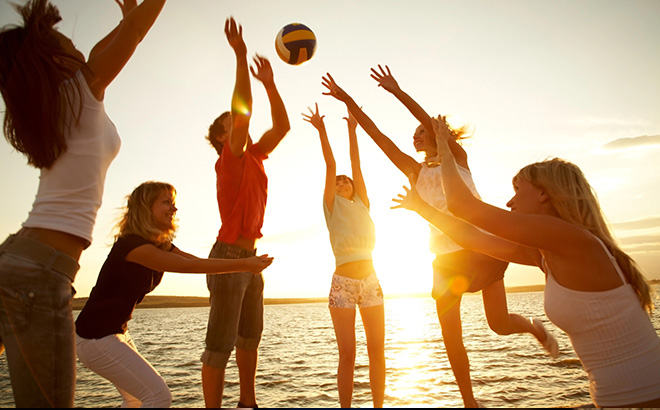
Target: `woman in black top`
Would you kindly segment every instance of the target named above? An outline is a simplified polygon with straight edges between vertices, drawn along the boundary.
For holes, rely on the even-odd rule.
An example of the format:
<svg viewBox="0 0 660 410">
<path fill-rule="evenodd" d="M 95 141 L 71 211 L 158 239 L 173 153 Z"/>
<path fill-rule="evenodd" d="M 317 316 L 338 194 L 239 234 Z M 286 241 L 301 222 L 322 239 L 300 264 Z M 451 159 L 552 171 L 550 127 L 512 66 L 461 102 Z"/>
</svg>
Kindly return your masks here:
<svg viewBox="0 0 660 410">
<path fill-rule="evenodd" d="M 118 226 L 117 239 L 101 269 L 97 282 L 76 321 L 77 345 L 78 358 L 85 366 L 112 382 L 123 397 L 123 407 L 169 407 L 171 403 L 171 394 L 166 384 L 158 373 L 138 352 L 127 330 L 127 324 L 136 305 L 141 302 L 146 294 L 154 290 L 160 282 L 164 271 L 184 273 L 210 273 L 251 272 L 256 275 L 272 263 L 272 258 L 265 255 L 242 259 L 201 259 L 182 251 L 172 244 L 176 226 L 174 220 L 176 191 L 170 184 L 158 182 L 145 182 L 136 188 L 128 198 L 124 215 Z"/>
</svg>

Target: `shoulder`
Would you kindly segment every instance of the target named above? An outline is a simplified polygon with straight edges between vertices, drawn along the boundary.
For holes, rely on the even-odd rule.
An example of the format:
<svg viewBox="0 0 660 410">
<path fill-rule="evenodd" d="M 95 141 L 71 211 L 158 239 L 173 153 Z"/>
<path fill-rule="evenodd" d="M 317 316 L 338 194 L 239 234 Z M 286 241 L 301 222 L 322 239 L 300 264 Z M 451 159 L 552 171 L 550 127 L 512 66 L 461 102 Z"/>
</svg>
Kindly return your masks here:
<svg viewBox="0 0 660 410">
<path fill-rule="evenodd" d="M 121 249 L 127 252 L 145 244 L 153 244 L 152 242 L 136 234 L 130 234 L 118 237 L 114 245 L 115 248 Z"/>
<path fill-rule="evenodd" d="M 265 154 L 259 145 L 259 143 L 251 143 L 248 148 L 246 152 L 248 152 L 254 156 L 256 158 L 260 160 L 268 159 L 268 155 Z"/>
</svg>

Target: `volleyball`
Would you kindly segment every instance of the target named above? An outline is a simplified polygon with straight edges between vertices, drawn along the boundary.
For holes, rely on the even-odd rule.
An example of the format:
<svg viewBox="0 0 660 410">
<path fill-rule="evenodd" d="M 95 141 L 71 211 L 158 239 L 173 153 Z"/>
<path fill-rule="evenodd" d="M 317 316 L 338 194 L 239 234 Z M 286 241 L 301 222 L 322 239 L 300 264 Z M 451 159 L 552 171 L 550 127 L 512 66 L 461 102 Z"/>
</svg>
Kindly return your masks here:
<svg viewBox="0 0 660 410">
<path fill-rule="evenodd" d="M 283 27 L 279 32 L 276 37 L 275 45 L 278 56 L 286 63 L 292 65 L 299 65 L 311 59 L 315 52 L 317 43 L 315 34 L 305 25 L 298 23 L 291 23 Z"/>
</svg>

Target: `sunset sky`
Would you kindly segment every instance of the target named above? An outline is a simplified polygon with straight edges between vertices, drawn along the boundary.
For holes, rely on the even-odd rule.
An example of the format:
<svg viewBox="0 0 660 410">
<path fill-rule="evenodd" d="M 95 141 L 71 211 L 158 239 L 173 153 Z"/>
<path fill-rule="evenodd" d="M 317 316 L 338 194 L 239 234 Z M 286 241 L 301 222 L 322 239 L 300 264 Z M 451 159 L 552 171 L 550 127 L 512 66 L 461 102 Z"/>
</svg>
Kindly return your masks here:
<svg viewBox="0 0 660 410">
<path fill-rule="evenodd" d="M 235 59 L 223 33 L 224 20 L 231 15 L 242 25 L 249 56 L 259 53 L 269 58 L 291 121 L 291 130 L 265 163 L 269 181 L 269 198 L 259 251 L 276 257 L 265 273 L 267 298 L 327 296 L 334 263 L 322 210 L 322 192 L 325 171 L 317 131 L 300 116 L 316 103 L 324 117 L 340 173 L 350 174 L 344 104 L 322 94 L 321 77 L 328 72 L 403 151 L 421 160 L 422 156 L 413 152 L 412 135 L 417 123 L 402 105 L 369 77 L 371 67 L 387 63 L 401 86 L 431 114 L 457 114 L 475 126 L 475 136 L 464 144 L 477 187 L 485 201 L 503 208 L 512 195 L 511 178 L 525 164 L 556 156 L 578 163 L 597 192 L 602 206 L 624 248 L 638 261 L 648 278 L 660 279 L 660 1 L 569 1 L 419 1 L 300 1 L 168 0 L 160 16 L 130 62 L 106 92 L 105 105 L 122 138 L 121 150 L 110 168 L 91 247 L 83 253 L 76 282 L 77 297 L 88 296 L 113 241 L 113 228 L 126 195 L 145 180 L 170 181 L 177 189 L 179 229 L 175 243 L 180 249 L 206 258 L 220 226 L 215 196 L 215 152 L 204 139 L 211 121 L 228 109 L 234 84 Z M 358 139 L 377 237 L 374 261 L 385 294 L 431 291 L 433 255 L 428 251 L 428 226 L 422 218 L 410 211 L 389 209 L 407 181 L 359 127 Z M 38 171 L 27 166 L 25 158 L 4 142 L 0 143 L 1 237 L 17 231 L 31 208 L 38 182 Z M 122 17 L 114 0 L 54 0 L 64 19 L 58 26 L 85 55 Z M 303 66 L 290 66 L 278 59 L 274 46 L 276 34 L 286 23 L 300 22 L 313 29 L 319 41 L 315 56 Z M 154 294 L 208 296 L 204 275 L 167 274 Z M 271 126 L 269 109 L 262 84 L 253 79 L 254 112 L 249 133 L 256 140 Z M 544 283 L 540 269 L 510 266 L 504 279 L 507 287 Z M 0 25 L 18 22 L 18 16 L 6 0 L 0 3 Z"/>
</svg>

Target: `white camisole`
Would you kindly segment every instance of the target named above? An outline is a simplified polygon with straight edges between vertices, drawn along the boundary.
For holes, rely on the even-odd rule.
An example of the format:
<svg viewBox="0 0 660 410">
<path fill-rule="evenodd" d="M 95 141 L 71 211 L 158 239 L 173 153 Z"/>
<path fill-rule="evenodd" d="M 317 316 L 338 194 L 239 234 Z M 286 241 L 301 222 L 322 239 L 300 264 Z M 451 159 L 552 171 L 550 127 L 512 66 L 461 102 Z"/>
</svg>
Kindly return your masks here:
<svg viewBox="0 0 660 410">
<path fill-rule="evenodd" d="M 421 198 L 435 208 L 445 213 L 451 214 L 447 209 L 446 198 L 442 182 L 442 165 L 438 164 L 430 165 L 426 163 L 422 163 L 420 172 L 418 176 L 416 187 Z M 441 231 L 429 223 L 430 231 L 430 249 L 433 254 L 440 255 L 459 251 L 464 249 Z M 471 173 L 468 169 L 458 166 L 459 173 L 475 197 L 480 198 L 475 186 Z"/>
<path fill-rule="evenodd" d="M 101 205 L 106 174 L 110 164 L 120 149 L 120 140 L 117 130 L 105 111 L 103 102 L 96 99 L 89 88 L 82 72 L 78 70 L 76 77 L 81 86 L 82 108 L 79 124 L 75 124 L 72 113 L 68 111 L 67 120 L 71 125 L 66 137 L 67 150 L 59 156 L 50 169 L 41 168 L 38 189 L 34 203 L 27 219 L 21 226 L 50 229 L 68 233 L 92 242 L 92 233 L 98 209 Z M 62 92 L 69 92 L 73 97 L 73 106 L 75 110 L 79 106 L 76 92 L 72 92 L 73 86 L 69 80 L 62 85 Z"/>
<path fill-rule="evenodd" d="M 543 263 L 547 278 L 544 295 L 544 306 L 547 317 L 568 335 L 577 355 L 588 374 L 590 395 L 594 403 L 600 407 L 615 407 L 644 402 L 660 398 L 660 340 L 648 316 L 631 285 L 627 283 L 615 259 L 601 241 L 602 245 L 624 284 L 612 290 L 596 292 L 577 291 L 566 288 L 557 283 L 544 259 Z"/>
</svg>

